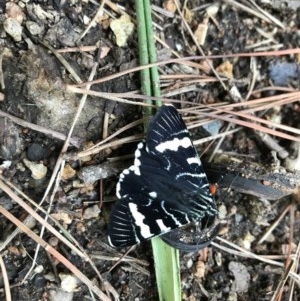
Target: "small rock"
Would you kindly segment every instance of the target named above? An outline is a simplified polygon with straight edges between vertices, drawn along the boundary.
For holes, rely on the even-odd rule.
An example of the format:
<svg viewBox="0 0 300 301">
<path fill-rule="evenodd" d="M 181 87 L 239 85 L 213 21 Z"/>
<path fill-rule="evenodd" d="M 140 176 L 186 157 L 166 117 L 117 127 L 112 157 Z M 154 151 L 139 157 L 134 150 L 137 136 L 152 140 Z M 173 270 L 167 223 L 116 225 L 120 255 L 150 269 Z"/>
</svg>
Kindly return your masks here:
<svg viewBox="0 0 300 301">
<path fill-rule="evenodd" d="M 50 238 L 49 241 L 48 241 L 51 246 L 55 248 L 55 246 L 56 248 L 59 242 L 58 238 L 54 236 Z"/>
<path fill-rule="evenodd" d="M 249 286 L 250 279 L 250 275 L 245 266 L 239 262 L 230 261 L 229 266 L 228 265 L 229 270 L 233 273 L 235 279 L 232 285 L 232 291 L 239 293 L 240 293 L 247 290 Z"/>
<path fill-rule="evenodd" d="M 208 26 L 208 20 L 206 17 L 201 24 L 199 24 L 197 28 L 194 32 L 194 34 L 195 38 L 199 45 L 204 45 L 206 39 Z"/>
<path fill-rule="evenodd" d="M 55 276 L 52 272 L 48 272 L 50 273 L 44 274 L 45 279 L 46 279 L 50 282 L 55 282 L 56 280 Z"/>
<path fill-rule="evenodd" d="M 41 144 L 37 143 L 32 143 L 29 147 L 26 154 L 27 155 L 27 159 L 31 161 L 39 161 L 45 158 L 46 154 L 46 150 Z"/>
<path fill-rule="evenodd" d="M 246 249 L 249 250 L 251 249 L 251 244 L 254 240 L 255 242 L 255 237 L 251 234 L 248 232 L 247 233 L 245 236 L 241 241 L 241 246 Z"/>
<path fill-rule="evenodd" d="M 33 284 L 34 286 L 38 288 L 42 288 L 46 286 L 47 281 L 43 275 L 42 274 L 38 274 L 34 277 Z"/>
<path fill-rule="evenodd" d="M 42 7 L 38 4 L 29 4 L 28 2 L 27 6 L 27 10 L 30 10 L 39 20 L 46 21 L 47 19 L 52 20 L 54 19 L 54 16 L 50 13 L 42 9 Z"/>
<path fill-rule="evenodd" d="M 189 258 L 186 264 L 186 267 L 189 269 L 191 269 L 193 265 L 193 260 L 190 258 Z"/>
<path fill-rule="evenodd" d="M 32 178 L 37 180 L 41 179 L 45 177 L 47 173 L 47 167 L 40 163 L 38 163 L 32 162 L 26 159 L 23 159 L 23 161 L 26 166 L 26 167 L 30 169 L 32 173 Z"/>
<path fill-rule="evenodd" d="M 175 13 L 177 9 L 174 0 L 165 0 L 163 3 L 163 8 L 172 13 Z"/>
<path fill-rule="evenodd" d="M 218 252 L 216 252 L 214 256 L 214 259 L 218 267 L 221 267 L 223 263 L 222 253 Z"/>
<path fill-rule="evenodd" d="M 88 220 L 86 219 L 96 218 L 98 217 L 101 211 L 98 205 L 94 205 L 94 206 L 89 207 L 86 209 L 85 209 L 82 217 L 84 218 L 82 219 Z"/>
<path fill-rule="evenodd" d="M 203 279 L 205 274 L 205 263 L 202 261 L 200 260 L 196 262 L 194 276 L 199 279 Z"/>
<path fill-rule="evenodd" d="M 8 249 L 8 251 L 12 254 L 16 256 L 22 256 L 22 252 L 20 248 L 16 246 L 9 246 Z"/>
<path fill-rule="evenodd" d="M 66 292 L 60 289 L 55 289 L 57 290 L 51 290 L 50 293 L 50 301 L 72 301 L 73 299 L 73 292 Z"/>
<path fill-rule="evenodd" d="M 195 13 L 186 7 L 183 12 L 184 14 L 184 18 L 189 25 L 193 20 L 194 14 Z"/>
<path fill-rule="evenodd" d="M 232 292 L 232 291 L 228 293 L 228 296 L 227 301 L 237 301 L 238 299 L 237 293 L 236 292 Z"/>
<path fill-rule="evenodd" d="M 285 161 L 285 166 L 288 170 L 293 171 L 300 170 L 300 143 L 298 142 L 292 142 L 292 143 L 290 147 L 291 151 L 290 152 L 291 155 L 286 158 Z"/>
<path fill-rule="evenodd" d="M 0 173 L 2 170 L 9 169 L 12 163 L 12 161 L 8 160 L 1 160 L 0 167 Z"/>
<path fill-rule="evenodd" d="M 71 224 L 73 220 L 69 214 L 65 212 L 59 212 L 55 213 L 52 213 L 51 216 L 55 219 L 62 222 L 66 225 Z"/>
<path fill-rule="evenodd" d="M 88 25 L 91 21 L 91 20 L 88 16 L 84 15 L 83 17 L 83 21 L 84 25 Z"/>
<path fill-rule="evenodd" d="M 206 8 L 206 12 L 209 17 L 214 18 L 216 17 L 218 12 L 219 12 L 220 7 L 219 3 L 214 3 L 216 4 L 211 5 Z"/>
<path fill-rule="evenodd" d="M 22 24 L 24 17 L 23 11 L 22 10 L 20 6 L 15 3 L 11 1 L 6 3 L 6 13 L 7 17 L 13 18 L 14 19 L 20 24 Z"/>
<path fill-rule="evenodd" d="M 60 273 L 59 276 L 61 280 L 61 289 L 66 292 L 72 292 L 76 289 L 77 285 L 77 278 L 72 275 L 68 275 Z"/>
<path fill-rule="evenodd" d="M 76 45 L 76 41 L 79 37 L 79 34 L 75 29 L 73 25 L 69 19 L 65 17 L 66 18 L 63 18 L 47 31 L 47 33 L 45 37 L 45 40 L 51 44 L 51 43 L 55 43 L 59 42 L 65 47 L 72 47 Z"/>
<path fill-rule="evenodd" d="M 234 85 L 230 88 L 229 92 L 230 96 L 234 102 L 240 102 L 242 101 L 242 97 L 240 92 L 238 88 Z"/>
<path fill-rule="evenodd" d="M 279 86 L 288 86 L 289 82 L 294 79 L 295 81 L 299 76 L 299 69 L 297 64 L 295 63 L 286 63 L 288 62 L 281 63 L 277 62 L 279 63 L 274 63 L 270 64 L 269 69 L 269 75 L 274 85 Z"/>
<path fill-rule="evenodd" d="M 121 17 L 115 20 L 111 21 L 110 26 L 111 30 L 114 32 L 116 39 L 116 44 L 120 47 L 121 47 L 125 46 L 129 37 L 133 32 L 134 28 L 134 24 L 131 21 L 130 16 L 126 15 L 122 15 Z"/>
<path fill-rule="evenodd" d="M 297 0 L 292 0 L 284 1 L 284 2 L 281 0 L 271 0 L 273 1 L 269 1 L 272 6 L 277 10 L 278 10 L 282 9 L 282 5 L 286 5 L 291 9 L 295 10 L 300 7 L 300 2 Z"/>
<path fill-rule="evenodd" d="M 218 208 L 218 215 L 219 219 L 225 219 L 227 215 L 227 210 L 225 205 L 223 204 L 221 204 Z"/>
<path fill-rule="evenodd" d="M 62 178 L 63 180 L 67 180 L 75 176 L 76 172 L 77 171 L 73 169 L 70 165 L 71 164 L 66 164 L 64 167 L 62 175 Z"/>
<path fill-rule="evenodd" d="M 233 78 L 233 67 L 232 63 L 227 60 L 225 61 L 216 68 L 216 71 L 221 74 L 231 79 Z"/>
<path fill-rule="evenodd" d="M 241 223 L 243 221 L 244 217 L 244 215 L 237 213 L 234 215 L 234 221 L 236 225 L 237 223 L 237 225 Z"/>
<path fill-rule="evenodd" d="M 4 28 L 4 29 L 16 42 L 20 42 L 22 39 L 22 27 L 18 21 L 17 20 L 10 17 L 6 19 L 3 24 Z"/>
<path fill-rule="evenodd" d="M 222 122 L 219 120 L 216 120 L 212 121 L 203 125 L 203 128 L 212 136 L 217 135 L 219 132 L 222 126 Z"/>
<path fill-rule="evenodd" d="M 105 162 L 99 165 L 83 167 L 77 174 L 77 175 L 85 184 L 92 183 L 100 179 L 104 179 L 117 174 L 120 173 L 121 170 L 123 166 L 120 165 L 120 164 L 108 162 Z"/>
<path fill-rule="evenodd" d="M 0 118 L 0 158 L 4 160 L 8 160 L 13 158 L 17 156 L 23 151 L 24 145 L 23 139 L 21 138 L 18 127 L 15 126 L 13 122 L 5 118 Z"/>
<path fill-rule="evenodd" d="M 35 273 L 41 273 L 45 270 L 44 269 L 43 265 L 38 265 L 34 270 Z"/>
<path fill-rule="evenodd" d="M 79 222 L 76 224 L 76 230 L 77 234 L 81 235 L 82 234 L 85 232 L 86 232 L 86 228 L 84 224 L 85 223 Z"/>
<path fill-rule="evenodd" d="M 27 21 L 26 23 L 26 27 L 31 34 L 33 35 L 37 35 L 41 34 L 44 30 L 44 26 L 43 25 L 41 26 L 35 22 L 33 21 Z"/>
</svg>

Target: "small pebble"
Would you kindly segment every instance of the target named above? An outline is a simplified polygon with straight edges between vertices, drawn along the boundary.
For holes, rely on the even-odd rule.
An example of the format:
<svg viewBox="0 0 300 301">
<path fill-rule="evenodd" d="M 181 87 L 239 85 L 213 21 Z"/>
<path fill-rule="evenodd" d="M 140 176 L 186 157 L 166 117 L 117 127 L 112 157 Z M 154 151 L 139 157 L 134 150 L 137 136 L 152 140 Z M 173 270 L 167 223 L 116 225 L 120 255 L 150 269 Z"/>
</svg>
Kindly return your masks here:
<svg viewBox="0 0 300 301">
<path fill-rule="evenodd" d="M 59 276 L 61 280 L 61 289 L 66 292 L 72 292 L 76 289 L 77 285 L 77 278 L 72 275 L 68 275 L 60 273 Z"/>
<path fill-rule="evenodd" d="M 126 45 L 129 37 L 133 32 L 134 28 L 134 24 L 131 21 L 130 17 L 127 15 L 122 15 L 121 17 L 115 20 L 111 21 L 110 27 L 113 32 L 114 32 L 116 39 L 116 44 L 120 47 L 122 47 Z"/>
<path fill-rule="evenodd" d="M 73 292 L 66 292 L 61 289 L 57 289 L 55 290 L 50 290 L 50 296 L 49 300 L 52 301 L 73 301 Z"/>
<path fill-rule="evenodd" d="M 220 120 L 216 120 L 214 121 L 213 121 L 203 125 L 203 128 L 212 136 L 216 135 L 218 134 L 220 129 L 222 126 L 222 122 Z"/>
<path fill-rule="evenodd" d="M 43 265 L 38 265 L 34 270 L 35 273 L 41 273 L 45 270 L 44 269 Z"/>
<path fill-rule="evenodd" d="M 80 179 L 81 180 L 85 183 L 93 183 L 98 180 L 100 179 L 104 179 L 117 174 L 119 173 L 121 168 L 116 164 L 114 164 L 110 162 L 105 162 L 99 165 L 83 167 L 77 174 Z"/>
<path fill-rule="evenodd" d="M 31 161 L 39 161 L 45 158 L 46 154 L 46 150 L 41 144 L 37 143 L 32 143 L 29 147 L 26 154 L 27 155 L 27 159 Z"/>
<path fill-rule="evenodd" d="M 47 167 L 40 163 L 38 163 L 32 162 L 26 159 L 23 159 L 23 161 L 26 166 L 32 173 L 32 178 L 37 180 L 41 179 L 45 177 L 47 173 Z"/>
<path fill-rule="evenodd" d="M 221 204 L 218 208 L 218 215 L 219 219 L 225 219 L 227 215 L 227 209 L 225 205 L 223 204 Z"/>
<path fill-rule="evenodd" d="M 240 293 L 247 290 L 249 286 L 250 279 L 250 275 L 245 266 L 239 262 L 230 261 L 228 268 L 233 274 L 235 279 L 232 284 L 232 291 L 239 293 Z"/>
<path fill-rule="evenodd" d="M 191 269 L 193 265 L 193 260 L 190 258 L 189 258 L 186 264 L 186 267 L 189 269 Z"/>
<path fill-rule="evenodd" d="M 4 29 L 16 42 L 20 42 L 22 39 L 22 32 L 23 28 L 22 27 L 18 21 L 12 18 L 8 18 L 3 22 Z"/>
<path fill-rule="evenodd" d="M 89 207 L 86 209 L 84 211 L 83 215 L 83 219 L 85 220 L 93 218 L 97 218 L 99 215 L 101 211 L 98 205 L 93 205 L 95 206 Z"/>
<path fill-rule="evenodd" d="M 15 19 L 19 24 L 23 24 L 22 23 L 24 19 L 24 15 L 22 10 L 20 6 L 17 4 L 11 1 L 7 1 L 6 8 L 6 13 L 7 17 L 9 17 Z"/>
<path fill-rule="evenodd" d="M 34 277 L 33 284 L 34 286 L 38 288 L 42 288 L 45 287 L 47 282 L 43 275 L 39 274 L 38 274 Z"/>
<path fill-rule="evenodd" d="M 75 176 L 76 174 L 76 170 L 73 169 L 70 164 L 66 164 L 64 167 L 62 175 L 62 179 L 65 180 L 67 180 Z"/>
<path fill-rule="evenodd" d="M 52 237 L 49 239 L 49 243 L 52 247 L 56 247 L 57 246 L 59 241 L 57 237 Z"/>
<path fill-rule="evenodd" d="M 41 34 L 44 30 L 44 26 L 41 26 L 39 25 L 35 22 L 31 21 L 27 21 L 26 23 L 26 27 L 31 34 L 35 36 L 36 35 L 37 35 Z"/>
</svg>

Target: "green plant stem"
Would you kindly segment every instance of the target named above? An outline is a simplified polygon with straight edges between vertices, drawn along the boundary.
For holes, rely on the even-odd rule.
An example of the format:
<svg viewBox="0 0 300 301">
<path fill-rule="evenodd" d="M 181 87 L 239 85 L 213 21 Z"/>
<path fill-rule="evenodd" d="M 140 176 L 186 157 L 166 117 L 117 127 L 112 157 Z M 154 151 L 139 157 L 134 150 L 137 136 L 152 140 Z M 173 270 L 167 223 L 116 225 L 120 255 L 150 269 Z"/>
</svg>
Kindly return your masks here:
<svg viewBox="0 0 300 301">
<path fill-rule="evenodd" d="M 156 278 L 160 301 L 181 301 L 181 287 L 179 261 L 179 251 L 164 243 L 159 237 L 155 237 L 151 241 L 156 274 Z M 150 0 L 136 0 L 135 2 L 137 15 L 137 24 L 139 53 L 139 59 L 140 65 L 145 65 L 149 63 L 154 63 L 157 61 L 155 44 L 152 24 Z M 141 79 L 142 91 L 145 95 L 159 97 L 160 95 L 160 89 L 158 69 L 157 67 L 148 68 L 141 71 Z M 144 111 L 145 118 L 152 115 L 152 111 L 151 107 L 146 107 Z M 156 106 L 161 106 L 163 102 L 159 101 L 155 101 Z M 144 101 L 149 104 L 152 104 L 151 99 Z M 145 132 L 147 131 L 148 124 L 144 124 Z"/>
<path fill-rule="evenodd" d="M 155 266 L 156 279 L 159 296 L 159 301 L 181 301 L 181 287 L 180 270 L 179 251 L 172 247 L 168 245 L 159 237 L 154 237 L 151 241 L 152 245 L 153 255 Z"/>
<path fill-rule="evenodd" d="M 146 26 L 148 44 L 149 63 L 156 63 L 157 60 L 155 43 L 153 29 L 152 25 L 151 10 L 150 1 L 148 0 L 144 0 L 144 6 Z M 160 88 L 159 77 L 158 68 L 159 67 L 155 66 L 150 68 L 151 77 L 152 95 L 152 96 L 159 97 L 160 95 Z M 159 101 L 155 101 L 157 106 L 161 106 L 163 102 Z"/>
<path fill-rule="evenodd" d="M 147 32 L 145 14 L 144 0 L 135 0 L 135 4 L 137 15 L 137 27 L 138 39 L 139 61 L 140 65 L 145 65 L 149 63 L 148 45 L 147 36 Z M 152 96 L 151 85 L 151 81 L 150 72 L 149 68 L 144 68 L 146 69 L 141 70 L 140 77 L 141 75 L 141 81 L 142 93 L 145 95 Z M 152 107 L 144 107 L 144 116 L 147 117 L 152 115 Z M 152 104 L 151 98 L 150 100 L 145 100 L 145 103 Z M 145 125 L 145 132 L 147 127 Z"/>
</svg>

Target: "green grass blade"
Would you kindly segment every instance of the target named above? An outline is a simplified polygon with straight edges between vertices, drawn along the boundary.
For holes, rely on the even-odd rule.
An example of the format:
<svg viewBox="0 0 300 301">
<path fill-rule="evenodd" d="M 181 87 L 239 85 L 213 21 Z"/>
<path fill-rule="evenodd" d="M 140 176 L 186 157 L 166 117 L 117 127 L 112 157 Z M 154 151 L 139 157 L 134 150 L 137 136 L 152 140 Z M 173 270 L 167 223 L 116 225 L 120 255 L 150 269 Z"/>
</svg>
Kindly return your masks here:
<svg viewBox="0 0 300 301">
<path fill-rule="evenodd" d="M 156 237 L 151 240 L 153 252 L 154 261 L 155 265 L 156 278 L 160 301 L 181 301 L 181 285 L 180 276 L 179 255 L 179 251 L 170 246 L 163 242 L 161 238 Z"/>
<path fill-rule="evenodd" d="M 179 265 L 179 251 L 166 244 L 158 237 L 151 239 L 156 274 L 156 278 L 160 301 L 181 301 L 181 296 L 180 268 Z M 152 24 L 150 0 L 135 0 L 137 15 L 138 45 L 139 45 L 139 57 L 140 65 L 143 65 L 156 62 L 156 51 Z M 159 76 L 157 67 L 141 70 L 141 78 L 142 90 L 145 95 L 159 97 L 160 93 Z M 145 117 L 150 116 L 152 113 L 151 106 L 143 110 Z M 163 105 L 159 100 L 154 103 L 158 106 Z M 151 100 L 148 100 L 147 103 L 152 104 Z M 145 131 L 147 131 L 147 124 L 145 124 Z"/>
<path fill-rule="evenodd" d="M 141 66 L 144 65 L 149 64 L 149 55 L 148 44 L 147 31 L 145 15 L 145 9 L 143 0 L 136 0 L 135 5 L 137 13 L 137 27 L 138 41 L 139 59 L 139 63 Z M 142 92 L 145 95 L 152 96 L 150 69 L 146 68 L 141 71 L 140 76 L 141 80 L 141 84 Z M 147 117 L 152 115 L 152 107 L 144 107 L 144 115 Z M 146 103 L 151 104 L 151 99 L 145 101 Z M 145 133 L 146 129 L 147 125 L 145 125 Z"/>
</svg>

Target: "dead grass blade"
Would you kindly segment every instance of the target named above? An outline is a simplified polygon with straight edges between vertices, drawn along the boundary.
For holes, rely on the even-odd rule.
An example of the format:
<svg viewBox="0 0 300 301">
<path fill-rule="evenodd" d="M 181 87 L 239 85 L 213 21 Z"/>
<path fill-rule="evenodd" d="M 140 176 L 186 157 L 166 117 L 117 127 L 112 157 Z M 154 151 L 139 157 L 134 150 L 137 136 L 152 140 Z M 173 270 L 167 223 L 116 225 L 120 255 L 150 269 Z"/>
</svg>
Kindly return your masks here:
<svg viewBox="0 0 300 301">
<path fill-rule="evenodd" d="M 12 301 L 10 288 L 8 276 L 5 264 L 1 255 L 0 253 L 0 264 L 2 276 L 4 287 L 5 291 L 6 301 Z"/>
<path fill-rule="evenodd" d="M 65 244 L 73 251 L 79 256 L 83 258 L 86 258 L 85 254 L 78 249 L 74 247 L 74 245 L 57 231 L 57 230 L 48 223 L 27 204 L 17 195 L 0 179 L 0 189 L 1 189 L 12 199 L 25 210 L 42 225 L 46 228 L 54 235 Z"/>
<path fill-rule="evenodd" d="M 50 129 L 29 122 L 9 114 L 0 110 L 0 117 L 4 117 L 21 126 L 24 127 L 31 129 L 35 131 L 40 132 L 51 137 L 64 141 L 66 139 L 66 135 Z M 76 147 L 79 148 L 82 142 L 80 138 L 73 137 L 70 139 L 70 143 Z"/>
<path fill-rule="evenodd" d="M 229 247 L 224 246 L 217 243 L 215 241 L 211 242 L 211 245 L 230 254 L 233 254 L 241 257 L 254 259 L 273 265 L 281 267 L 284 267 L 284 264 L 270 259 L 266 256 L 260 255 L 258 255 L 235 244 L 225 239 L 218 236 L 217 235 L 216 240 L 217 240 L 229 246 Z"/>
<path fill-rule="evenodd" d="M 284 271 L 284 272 L 279 282 L 272 298 L 271 301 L 280 301 L 282 297 L 283 289 L 288 279 L 290 272 L 293 268 L 294 264 L 294 261 L 291 261 Z"/>
<path fill-rule="evenodd" d="M 284 268 L 283 274 L 279 283 L 278 284 L 276 289 L 271 300 L 273 301 L 277 301 L 281 300 L 284 285 L 285 285 L 289 277 L 291 278 L 290 288 L 289 293 L 289 301 L 293 300 L 294 283 L 297 282 L 300 286 L 300 278 L 297 272 L 298 267 L 298 263 L 300 256 L 300 245 L 299 243 L 295 254 L 293 255 L 289 254 L 285 256 L 279 256 L 278 259 L 284 259 L 288 260 L 288 264 L 286 265 L 282 262 L 280 262 L 269 259 L 271 256 L 258 255 L 250 251 L 240 247 L 237 245 L 220 237 L 216 237 L 216 240 L 218 240 L 224 244 L 230 245 L 230 248 L 219 244 L 215 242 L 210 243 L 215 247 L 231 254 L 234 254 L 241 257 L 245 257 L 255 259 L 272 265 L 279 266 Z M 289 205 L 282 214 L 282 217 L 289 211 L 290 207 Z"/>
<path fill-rule="evenodd" d="M 278 20 L 266 12 L 264 11 L 256 5 L 254 7 L 257 9 L 255 10 L 253 9 L 236 1 L 232 0 L 221 0 L 224 2 L 236 8 L 241 9 L 246 12 L 263 20 L 269 23 L 273 23 L 272 22 L 283 29 L 286 27 Z M 251 3 L 253 4 L 252 0 Z"/>
<path fill-rule="evenodd" d="M 53 256 L 60 262 L 66 266 L 73 274 L 85 284 L 87 285 L 89 289 L 95 293 L 101 300 L 106 301 L 111 301 L 111 299 L 107 296 L 94 284 L 79 270 L 68 260 L 55 249 L 47 243 L 45 241 L 32 231 L 20 221 L 11 214 L 5 209 L 0 205 L 0 213 L 1 213 L 12 222 L 25 233 L 48 252 Z"/>
<path fill-rule="evenodd" d="M 291 271 L 289 275 L 291 277 L 290 286 L 289 296 L 288 300 L 291 301 L 293 300 L 293 295 L 295 284 L 296 282 L 299 286 L 300 284 L 299 280 L 296 280 L 298 279 L 294 277 L 295 273 L 298 277 L 297 272 L 299 267 L 300 249 L 300 243 L 298 243 L 298 244 L 295 256 L 294 264 L 293 269 L 295 271 Z"/>
<path fill-rule="evenodd" d="M 204 113 L 202 112 L 199 114 L 216 119 L 218 119 L 232 123 L 240 125 L 246 127 L 272 135 L 274 135 L 281 138 L 293 141 L 300 142 L 300 138 L 299 137 L 295 137 L 281 132 L 275 131 L 269 128 L 262 126 L 258 124 L 250 123 L 250 122 L 232 118 L 232 117 L 228 115 L 226 116 L 210 113 Z"/>
<path fill-rule="evenodd" d="M 294 48 L 292 49 L 279 50 L 271 51 L 267 51 L 247 53 L 228 54 L 218 55 L 196 56 L 192 56 L 172 59 L 160 61 L 158 62 L 132 68 L 98 79 L 78 84 L 72 85 L 66 85 L 67 90 L 71 91 L 71 87 L 79 87 L 84 86 L 88 84 L 92 84 L 90 85 L 101 83 L 115 79 L 131 73 L 133 73 L 156 66 L 160 66 L 175 63 L 182 64 L 186 64 L 186 62 L 195 63 L 194 61 L 203 60 L 204 58 L 209 59 L 217 59 L 232 58 L 247 57 L 252 58 L 250 57 L 273 56 L 278 56 L 291 55 L 296 54 L 300 52 L 300 48 Z"/>
<path fill-rule="evenodd" d="M 290 205 L 288 205 L 277 218 L 274 222 L 269 228 L 266 232 L 260 239 L 258 242 L 258 244 L 260 244 L 264 242 L 272 232 L 278 225 L 280 222 L 286 215 L 290 209 Z"/>
</svg>

